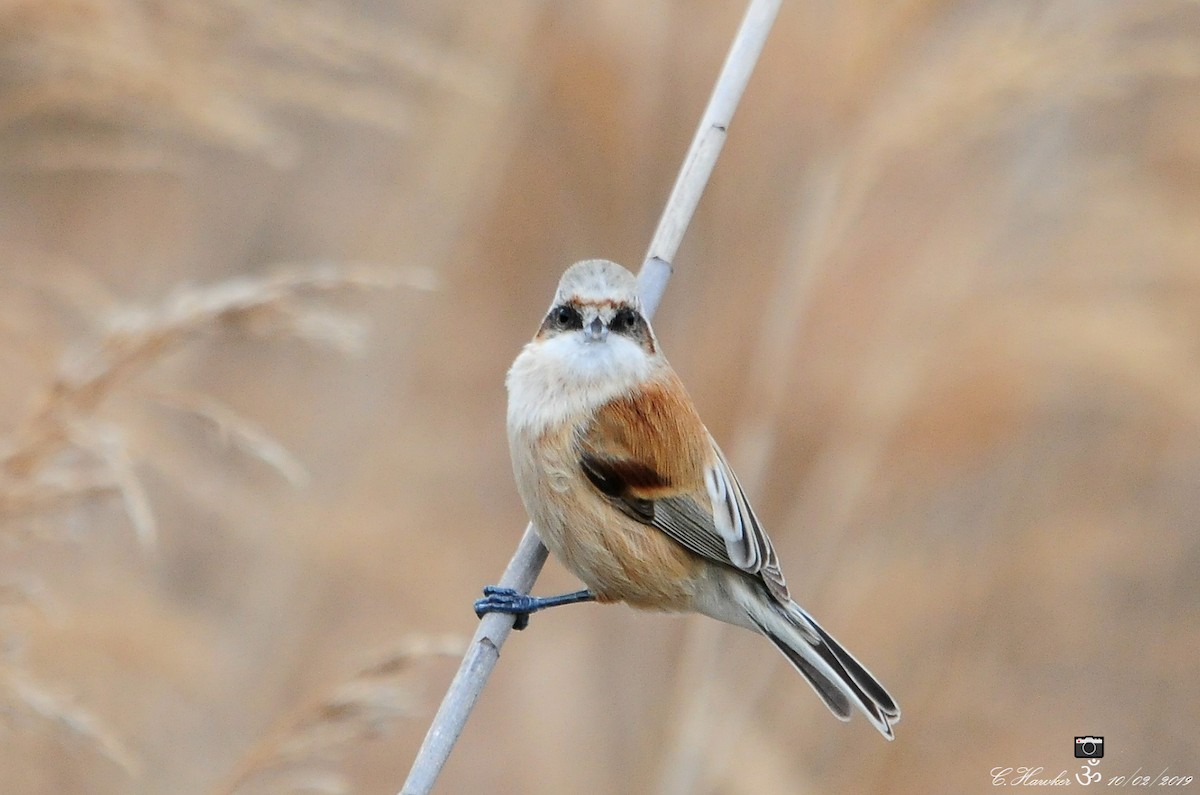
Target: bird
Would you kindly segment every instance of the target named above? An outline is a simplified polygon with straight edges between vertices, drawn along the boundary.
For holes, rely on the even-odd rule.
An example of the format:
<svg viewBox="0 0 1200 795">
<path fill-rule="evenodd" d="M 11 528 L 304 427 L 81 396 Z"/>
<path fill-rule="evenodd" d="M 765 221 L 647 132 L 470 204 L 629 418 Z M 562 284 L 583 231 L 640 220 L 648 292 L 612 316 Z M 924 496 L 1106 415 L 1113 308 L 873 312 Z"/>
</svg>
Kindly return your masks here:
<svg viewBox="0 0 1200 795">
<path fill-rule="evenodd" d="M 532 340 L 521 349 L 507 374 L 507 432 L 517 489 L 541 541 L 587 588 L 556 596 L 538 597 L 488 585 L 474 607 L 479 616 L 496 611 L 516 616 L 514 628 L 525 629 L 531 613 L 555 606 L 583 602 L 623 602 L 635 608 L 681 613 L 694 612 L 762 634 L 784 655 L 836 717 L 847 722 L 856 708 L 890 741 L 901 712 L 880 682 L 792 598 L 773 546 L 722 451 L 704 425 L 684 385 L 667 360 L 641 306 L 635 275 L 612 261 L 593 259 L 575 263 L 563 273 L 550 307 Z"/>
</svg>

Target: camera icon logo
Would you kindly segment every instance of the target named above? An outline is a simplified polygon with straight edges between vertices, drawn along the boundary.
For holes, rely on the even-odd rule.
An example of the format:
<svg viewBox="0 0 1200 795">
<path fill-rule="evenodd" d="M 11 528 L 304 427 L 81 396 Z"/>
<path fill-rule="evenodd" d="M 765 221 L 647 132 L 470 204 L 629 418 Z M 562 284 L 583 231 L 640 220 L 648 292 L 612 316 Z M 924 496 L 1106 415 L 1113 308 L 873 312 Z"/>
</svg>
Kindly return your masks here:
<svg viewBox="0 0 1200 795">
<path fill-rule="evenodd" d="M 1080 737 L 1078 736 L 1074 738 L 1074 754 L 1075 758 L 1091 759 L 1099 759 L 1104 757 L 1104 738 L 1100 736 L 1086 736 Z"/>
</svg>

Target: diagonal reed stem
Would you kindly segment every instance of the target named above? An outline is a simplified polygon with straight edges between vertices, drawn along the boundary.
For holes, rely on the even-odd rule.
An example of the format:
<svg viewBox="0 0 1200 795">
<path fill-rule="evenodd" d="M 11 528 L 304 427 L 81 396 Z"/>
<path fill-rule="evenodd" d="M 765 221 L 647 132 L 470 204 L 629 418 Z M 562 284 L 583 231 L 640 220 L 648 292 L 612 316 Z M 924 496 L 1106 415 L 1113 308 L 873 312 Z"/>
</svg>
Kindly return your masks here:
<svg viewBox="0 0 1200 795">
<path fill-rule="evenodd" d="M 672 271 L 671 265 L 724 144 L 730 122 L 760 54 L 780 6 L 782 0 L 751 0 L 724 64 L 656 230 L 639 273 L 639 290 L 645 316 L 649 319 L 658 306 Z M 431 791 L 499 657 L 500 650 L 512 628 L 514 616 L 495 613 L 485 614 L 420 748 L 400 795 L 425 795 Z M 498 585 L 527 593 L 531 589 L 548 555 L 531 523 L 526 529 Z"/>
</svg>

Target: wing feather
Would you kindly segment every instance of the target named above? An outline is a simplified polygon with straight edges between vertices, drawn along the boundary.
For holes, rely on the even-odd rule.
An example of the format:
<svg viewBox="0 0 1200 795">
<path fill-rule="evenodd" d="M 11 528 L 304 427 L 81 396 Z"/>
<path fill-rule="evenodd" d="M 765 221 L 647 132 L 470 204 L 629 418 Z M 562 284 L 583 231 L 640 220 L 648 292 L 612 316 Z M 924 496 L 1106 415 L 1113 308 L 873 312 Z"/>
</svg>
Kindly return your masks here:
<svg viewBox="0 0 1200 795">
<path fill-rule="evenodd" d="M 714 521 L 714 527 L 723 539 L 730 559 L 739 568 L 761 576 L 772 595 L 786 603 L 790 598 L 773 545 L 754 513 L 737 478 L 716 443 L 711 442 L 716 462 L 706 474 Z"/>
<path fill-rule="evenodd" d="M 716 561 L 733 565 L 723 541 L 712 529 L 710 514 L 695 501 L 689 497 L 672 497 L 655 501 L 654 516 L 651 523 L 686 547 L 703 556 Z"/>
</svg>

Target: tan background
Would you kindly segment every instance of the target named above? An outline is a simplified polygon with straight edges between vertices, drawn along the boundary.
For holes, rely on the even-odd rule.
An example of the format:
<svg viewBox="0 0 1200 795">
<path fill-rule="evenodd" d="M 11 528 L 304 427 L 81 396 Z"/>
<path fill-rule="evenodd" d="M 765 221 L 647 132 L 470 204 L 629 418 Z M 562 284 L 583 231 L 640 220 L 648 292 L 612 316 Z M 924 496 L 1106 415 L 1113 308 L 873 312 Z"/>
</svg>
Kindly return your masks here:
<svg viewBox="0 0 1200 795">
<path fill-rule="evenodd" d="M 472 632 L 471 599 L 500 573 L 524 525 L 503 441 L 503 372 L 537 324 L 563 266 L 596 255 L 637 265 L 741 13 L 740 2 L 467 3 L 12 0 L 0 4 L 0 411 L 7 454 L 0 486 L 0 793 L 202 793 L 397 790 L 455 661 L 387 657 Z M 885 744 L 864 720 L 839 725 L 765 641 L 709 623 L 585 605 L 545 615 L 512 640 L 442 780 L 443 793 L 984 792 L 992 767 L 1031 765 L 1074 774 L 1073 735 L 1106 736 L 1105 775 L 1161 770 L 1200 776 L 1200 222 L 1200 6 L 1192 2 L 909 2 L 786 3 L 677 264 L 656 331 L 771 529 L 795 594 L 891 688 L 905 711 L 896 742 Z M 282 263 L 363 262 L 434 271 L 441 289 L 310 292 L 177 334 L 60 423 L 81 434 L 53 443 L 32 418 L 65 359 L 112 336 L 110 321 L 230 279 L 262 278 Z M 163 389 L 227 407 L 289 450 L 310 476 L 297 488 L 193 414 L 161 405 Z M 295 318 L 324 335 L 369 331 L 357 358 L 296 339 Z M 537 591 L 576 587 L 552 562 Z M 157 543 L 138 544 L 137 511 L 154 517 Z M 10 459 L 28 441 L 46 448 L 29 467 Z M 262 315 L 292 332 L 260 335 Z"/>
</svg>

